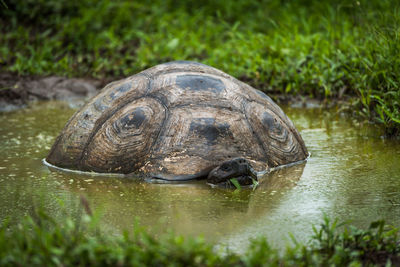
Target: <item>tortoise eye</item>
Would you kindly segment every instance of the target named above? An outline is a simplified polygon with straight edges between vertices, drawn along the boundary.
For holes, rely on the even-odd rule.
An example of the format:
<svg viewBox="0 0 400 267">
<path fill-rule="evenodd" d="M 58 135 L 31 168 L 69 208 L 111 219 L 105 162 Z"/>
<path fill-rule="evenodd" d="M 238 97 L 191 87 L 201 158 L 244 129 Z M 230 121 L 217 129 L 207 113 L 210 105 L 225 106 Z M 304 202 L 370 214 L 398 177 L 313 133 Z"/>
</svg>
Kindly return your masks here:
<svg viewBox="0 0 400 267">
<path fill-rule="evenodd" d="M 228 164 L 223 164 L 221 167 L 222 170 L 225 171 L 229 170 L 230 169 Z"/>
</svg>

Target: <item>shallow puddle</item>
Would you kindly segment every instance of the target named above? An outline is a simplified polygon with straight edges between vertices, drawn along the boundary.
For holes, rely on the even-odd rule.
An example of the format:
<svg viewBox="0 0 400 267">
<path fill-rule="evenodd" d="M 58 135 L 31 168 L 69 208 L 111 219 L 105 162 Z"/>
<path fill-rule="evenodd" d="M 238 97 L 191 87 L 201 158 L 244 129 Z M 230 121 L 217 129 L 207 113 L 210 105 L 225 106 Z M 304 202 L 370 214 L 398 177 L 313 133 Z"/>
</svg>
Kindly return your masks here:
<svg viewBox="0 0 400 267">
<path fill-rule="evenodd" d="M 382 139 L 372 127 L 355 125 L 332 111 L 328 112 L 317 109 L 284 109 L 299 129 L 312 156 L 307 163 L 278 171 L 264 177 L 256 190 L 244 189 L 237 191 L 231 189 L 213 188 L 201 181 L 179 184 L 157 184 L 145 182 L 139 179 L 126 179 L 83 175 L 50 170 L 40 162 L 47 154 L 55 138 L 74 111 L 61 103 L 50 102 L 14 112 L 0 114 L 0 220 L 10 216 L 17 218 L 30 213 L 35 206 L 43 205 L 53 216 L 63 216 L 65 211 L 77 217 L 82 211 L 79 201 L 81 194 L 89 201 L 91 208 L 102 213 L 101 227 L 112 234 L 131 227 L 138 221 L 157 236 L 170 230 L 185 235 L 203 235 L 206 240 L 226 245 L 240 252 L 252 238 L 265 235 L 274 247 L 283 247 L 290 241 L 289 232 L 302 242 L 308 240 L 312 234 L 312 225 L 320 223 L 324 214 L 342 221 L 349 221 L 356 226 L 365 227 L 373 220 L 383 219 L 392 224 L 400 226 L 400 142 Z"/>
</svg>

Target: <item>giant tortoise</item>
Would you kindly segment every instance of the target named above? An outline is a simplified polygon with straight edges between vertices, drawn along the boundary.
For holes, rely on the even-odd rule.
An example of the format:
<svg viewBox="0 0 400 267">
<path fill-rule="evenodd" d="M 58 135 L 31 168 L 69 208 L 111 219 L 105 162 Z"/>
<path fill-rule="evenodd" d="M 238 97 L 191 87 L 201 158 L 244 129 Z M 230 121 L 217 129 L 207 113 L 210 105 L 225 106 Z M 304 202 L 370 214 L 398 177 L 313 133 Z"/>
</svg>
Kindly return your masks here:
<svg viewBox="0 0 400 267">
<path fill-rule="evenodd" d="M 291 121 L 277 105 L 265 94 L 221 71 L 203 64 L 184 61 L 176 61 L 155 66 L 130 77 L 108 84 L 100 93 L 73 115 L 53 145 L 46 159 L 47 163 L 63 168 L 102 173 L 136 174 L 141 173 L 149 177 L 171 181 L 178 181 L 207 178 L 209 183 L 222 183 L 236 176 L 242 184 L 249 184 L 259 173 L 275 167 L 306 160 L 308 153 L 301 136 Z"/>
</svg>

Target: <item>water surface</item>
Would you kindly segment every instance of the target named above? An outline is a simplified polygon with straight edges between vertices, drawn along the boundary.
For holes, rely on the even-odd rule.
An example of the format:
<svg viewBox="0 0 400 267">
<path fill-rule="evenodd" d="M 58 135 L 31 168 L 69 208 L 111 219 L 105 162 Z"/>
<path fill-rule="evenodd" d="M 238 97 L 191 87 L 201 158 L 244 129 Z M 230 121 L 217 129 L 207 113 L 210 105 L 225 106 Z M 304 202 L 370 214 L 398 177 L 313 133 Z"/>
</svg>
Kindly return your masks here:
<svg viewBox="0 0 400 267">
<path fill-rule="evenodd" d="M 27 109 L 0 114 L 0 220 L 9 217 L 18 218 L 30 213 L 35 206 L 43 205 L 53 216 L 62 216 L 64 210 L 74 215 L 81 212 L 78 199 L 82 195 L 88 199 L 92 209 L 102 212 L 101 228 L 117 234 L 120 230 L 133 227 L 135 218 L 152 233 L 159 235 L 169 230 L 188 236 L 203 235 L 206 240 L 227 245 L 232 249 L 240 251 L 248 244 L 250 238 L 266 236 L 272 245 L 278 248 L 284 246 L 289 242 L 288 233 L 292 233 L 300 241 L 307 241 L 312 233 L 311 225 L 320 223 L 323 214 L 344 221 L 351 221 L 355 226 L 366 227 L 373 220 L 384 219 L 389 223 L 400 226 L 400 141 L 382 139 L 377 131 L 367 125 L 359 125 L 337 114 L 335 110 L 325 111 L 318 109 L 284 108 L 288 115 L 299 129 L 312 156 L 307 163 L 278 171 L 263 178 L 256 190 L 245 190 L 235 191 L 231 189 L 212 188 L 202 181 L 179 184 L 157 184 L 145 182 L 139 179 L 124 179 L 104 176 L 98 177 L 49 170 L 41 161 L 46 155 L 56 137 L 75 110 L 61 103 L 49 102 L 44 104 L 37 104 Z"/>
</svg>

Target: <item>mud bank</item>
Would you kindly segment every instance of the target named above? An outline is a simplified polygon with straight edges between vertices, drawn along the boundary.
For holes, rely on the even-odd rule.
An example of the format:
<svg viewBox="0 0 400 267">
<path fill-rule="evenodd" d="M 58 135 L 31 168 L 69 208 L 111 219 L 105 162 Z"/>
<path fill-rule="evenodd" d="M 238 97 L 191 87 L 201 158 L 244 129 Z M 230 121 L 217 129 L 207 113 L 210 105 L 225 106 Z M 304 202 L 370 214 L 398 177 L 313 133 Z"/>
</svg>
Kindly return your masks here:
<svg viewBox="0 0 400 267">
<path fill-rule="evenodd" d="M 67 102 L 73 106 L 78 106 L 87 99 L 93 96 L 104 86 L 106 82 L 100 80 L 76 78 L 69 78 L 57 76 L 40 77 L 28 76 L 19 76 L 8 73 L 0 73 L 0 111 L 4 112 L 14 110 L 25 107 L 30 102 L 50 100 L 58 100 Z"/>
</svg>

